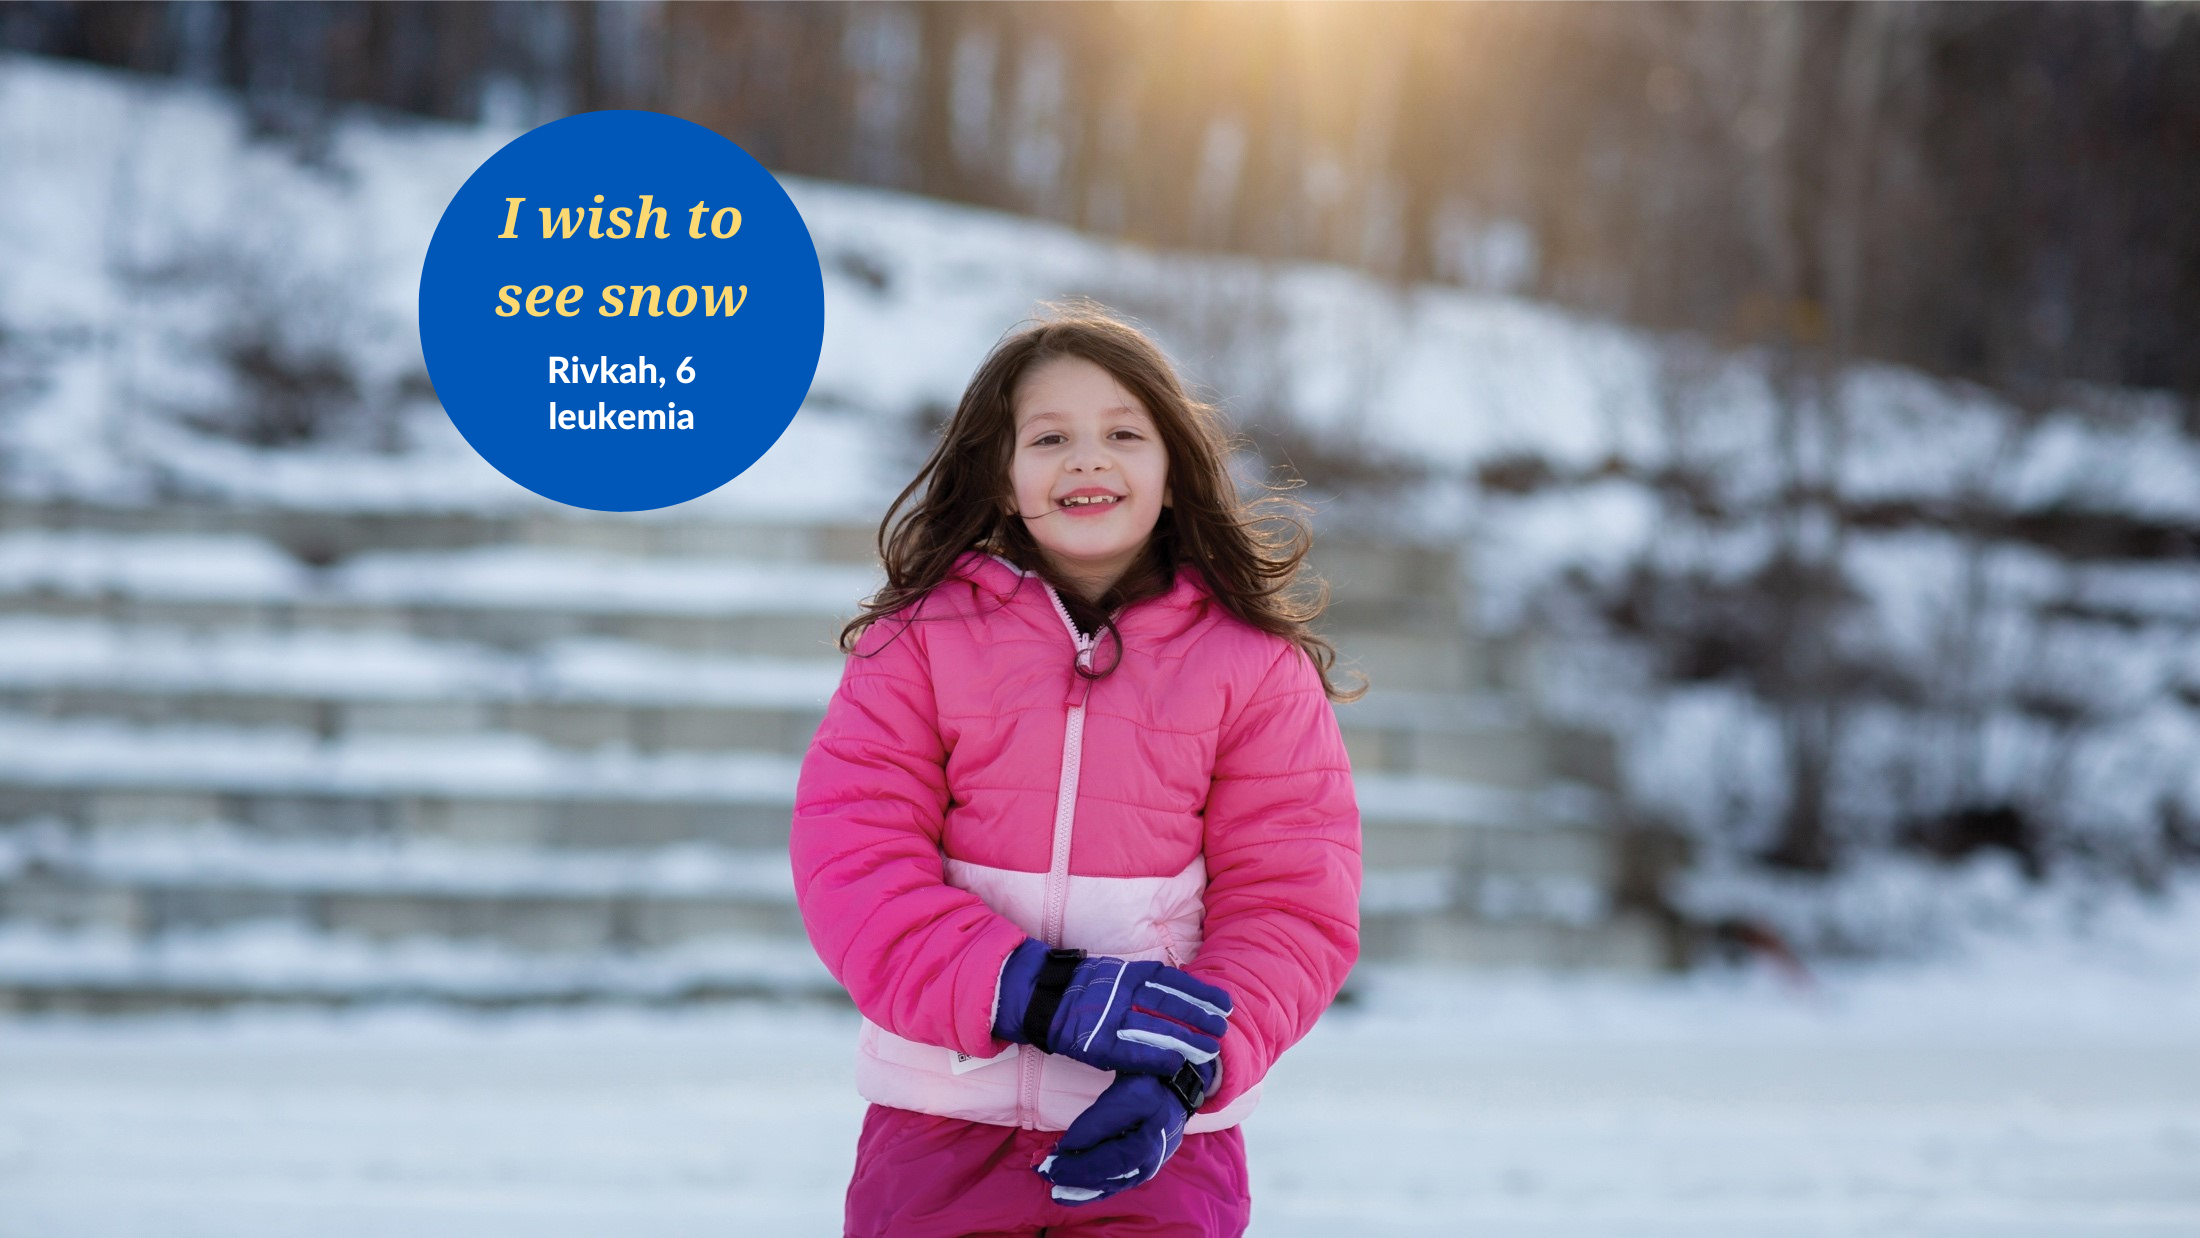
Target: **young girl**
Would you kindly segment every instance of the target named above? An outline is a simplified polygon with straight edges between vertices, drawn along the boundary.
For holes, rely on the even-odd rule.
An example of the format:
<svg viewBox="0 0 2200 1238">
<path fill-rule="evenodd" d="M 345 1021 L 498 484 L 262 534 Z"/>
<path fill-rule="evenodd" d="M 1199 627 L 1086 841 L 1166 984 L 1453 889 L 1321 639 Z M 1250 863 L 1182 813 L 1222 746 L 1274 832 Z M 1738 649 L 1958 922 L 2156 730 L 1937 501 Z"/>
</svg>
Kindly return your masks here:
<svg viewBox="0 0 2200 1238">
<path fill-rule="evenodd" d="M 1152 341 L 1102 312 L 1077 312 L 1006 337 L 975 374 L 932 456 L 890 509 L 880 535 L 888 582 L 842 636 L 854 653 L 802 767 L 790 844 L 798 898 L 811 941 L 862 1012 L 856 1079 L 869 1108 L 845 1205 L 848 1235 L 1241 1234 L 1251 1213 L 1240 1121 L 1254 1108 L 1264 1074 L 1334 998 L 1357 955 L 1360 833 L 1348 762 L 1330 706 L 1332 649 L 1306 627 L 1319 608 L 1290 597 L 1306 539 L 1267 537 L 1233 487 L 1215 411 L 1192 400 Z"/>
</svg>

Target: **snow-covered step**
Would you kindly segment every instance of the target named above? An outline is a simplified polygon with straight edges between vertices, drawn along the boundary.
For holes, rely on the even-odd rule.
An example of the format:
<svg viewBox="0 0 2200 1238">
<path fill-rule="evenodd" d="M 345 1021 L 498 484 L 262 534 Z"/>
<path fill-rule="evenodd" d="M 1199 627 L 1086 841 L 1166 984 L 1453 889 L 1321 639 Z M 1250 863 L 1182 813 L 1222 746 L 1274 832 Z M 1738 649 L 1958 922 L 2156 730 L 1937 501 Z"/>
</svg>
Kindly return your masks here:
<svg viewBox="0 0 2200 1238">
<path fill-rule="evenodd" d="M 436 605 L 459 608 L 696 613 L 718 612 L 819 614 L 848 608 L 877 584 L 877 571 L 863 565 L 765 562 L 737 557 L 642 558 L 523 546 L 491 546 L 452 551 L 375 552 L 317 568 L 264 539 L 241 536 L 144 535 L 122 536 L 80 531 L 17 531 L 0 535 L 0 591 L 11 594 L 78 596 L 124 595 L 146 599 L 247 603 L 350 602 L 387 605 Z"/>
<path fill-rule="evenodd" d="M 656 957 L 717 940 L 804 942 L 784 854 L 686 846 L 648 852 L 549 853 L 382 840 L 274 841 L 219 829 L 151 829 L 124 833 L 69 830 L 48 824 L 0 832 L 0 923 L 8 932 L 77 940 L 137 940 L 148 952 L 196 950 L 208 939 L 284 929 L 327 946 L 382 947 L 427 943 L 493 948 L 511 955 Z M 1447 957 L 1560 965 L 1652 965 L 1658 941 L 1640 937 L 1648 923 L 1617 926 L 1601 886 L 1576 878 L 1464 873 L 1445 869 L 1369 868 L 1363 887 L 1364 954 L 1372 960 L 1417 957 L 1439 949 Z"/>
<path fill-rule="evenodd" d="M 758 753 L 641 753 L 609 747 L 581 754 L 512 734 L 477 734 L 459 737 L 378 735 L 330 742 L 293 729 L 196 726 L 128 726 L 105 720 L 52 721 L 19 715 L 0 715 L 0 783 L 17 787 L 156 788 L 181 792 L 302 793 L 353 796 L 433 795 L 486 799 L 608 798 L 635 802 L 672 801 L 733 804 L 787 802 L 799 763 L 791 757 Z"/>
<path fill-rule="evenodd" d="M 708 937 L 666 949 L 585 954 L 543 952 L 489 940 L 414 936 L 392 939 L 323 932 L 294 921 L 263 919 L 174 933 L 150 940 L 97 929 L 60 929 L 41 924 L 0 923 L 0 1009 L 113 1011 L 255 1002 L 331 1003 L 414 1001 L 497 1007 L 584 1002 L 661 1003 L 762 996 L 845 997 L 800 937 Z M 1480 966 L 1650 971 L 1673 965 L 1673 946 L 1655 923 L 1630 913 L 1587 925 L 1520 918 L 1497 922 L 1440 914 L 1363 912 L 1361 957 L 1370 963 L 1408 960 Z"/>
<path fill-rule="evenodd" d="M 840 626 L 881 582 L 874 566 L 828 562 L 776 562 L 734 557 L 642 557 L 520 545 L 487 546 L 445 551 L 374 551 L 317 566 L 271 539 L 240 534 L 119 534 L 80 530 L 21 529 L 0 534 L 0 614 L 86 617 L 261 633 L 323 628 L 396 632 L 516 647 L 575 637 L 609 637 L 692 650 L 815 659 L 831 654 Z M 1456 628 L 1395 599 L 1354 618 L 1345 607 L 1326 626 L 1352 667 L 1379 684 L 1464 693 L 1491 680 L 1481 648 Z"/>
<path fill-rule="evenodd" d="M 1577 922 L 1525 916 L 1503 920 L 1458 913 L 1362 913 L 1362 957 L 1370 961 L 1409 961 L 1481 968 L 1506 968 L 1545 972 L 1558 969 L 1648 972 L 1673 969 L 1682 963 L 1679 945 L 1659 922 L 1638 912 L 1622 909 L 1600 920 Z"/>
<path fill-rule="evenodd" d="M 520 648 L 562 639 L 605 637 L 691 650 L 814 659 L 830 656 L 841 624 L 880 583 L 876 569 L 865 565 L 688 556 L 646 558 L 527 546 L 489 546 L 449 551 L 376 551 L 317 567 L 271 540 L 239 534 L 129 534 L 34 529 L 0 533 L 0 615 L 81 617 L 256 634 L 321 629 L 380 631 Z M 1340 613 L 1329 626 L 1349 664 L 1380 686 L 1412 685 L 1418 691 L 1470 692 L 1491 679 L 1478 646 L 1452 626 L 1397 604 L 1371 608 L 1359 621 Z"/>
<path fill-rule="evenodd" d="M 565 847 L 646 847 L 692 841 L 739 847 L 783 847 L 798 758 L 776 753 L 641 753 L 609 747 L 582 753 L 519 735 L 367 736 L 330 741 L 294 729 L 123 725 L 107 720 L 52 720 L 0 715 L 0 822 L 50 818 L 97 827 L 216 822 L 272 834 L 402 836 L 499 845 Z"/>
<path fill-rule="evenodd" d="M 1660 922 L 1635 910 L 1615 905 L 1614 884 L 1606 875 L 1532 870 L 1517 866 L 1478 868 L 1470 865 L 1386 867 L 1371 863 L 1364 872 L 1361 905 L 1363 958 L 1372 961 L 1417 960 L 1480 966 L 1657 970 L 1680 964 L 1679 945 Z"/>
<path fill-rule="evenodd" d="M 1453 629 L 1384 625 L 1371 621 L 1358 623 L 1327 616 L 1320 628 L 1339 652 L 1337 671 L 1349 681 L 1351 675 L 1363 675 L 1373 691 L 1410 685 L 1415 691 L 1464 694 L 1483 690 L 1493 673 L 1484 648 Z"/>
<path fill-rule="evenodd" d="M 642 752 L 614 746 L 578 750 L 517 734 L 366 735 L 329 740 L 300 729 L 125 725 L 109 720 L 58 720 L 0 715 L 0 823 L 53 819 L 99 830 L 214 822 L 272 837 L 399 839 L 552 849 L 651 848 L 690 842 L 762 850 L 784 848 L 800 752 Z M 1561 784 L 1527 790 L 1438 778 L 1374 773 L 1357 777 L 1367 865 L 1450 872 L 1472 892 L 1489 880 L 1558 881 L 1609 891 L 1619 880 L 1623 862 L 1604 798 L 1590 788 Z"/>
<path fill-rule="evenodd" d="M 471 847 L 433 840 L 269 838 L 208 825 L 116 831 L 79 830 L 48 822 L 0 830 L 0 879 L 26 874 L 67 875 L 96 880 L 189 886 L 355 892 L 443 893 L 485 896 L 739 898 L 791 905 L 794 896 L 789 861 L 784 850 L 745 851 L 690 844 L 645 850 L 572 851 Z"/>
<path fill-rule="evenodd" d="M 643 852 L 552 853 L 367 839 L 273 841 L 218 829 L 83 832 L 46 827 L 0 832 L 0 923 L 125 934 L 148 940 L 274 920 L 341 937 L 489 942 L 515 950 L 561 953 L 656 950 L 714 937 L 802 939 L 785 854 L 684 845 Z"/>
<path fill-rule="evenodd" d="M 298 729 L 201 726 L 131 726 L 111 720 L 54 719 L 0 714 L 0 822 L 46 816 L 90 824 L 220 821 L 278 833 L 381 833 L 546 846 L 651 846 L 686 840 L 769 847 L 783 842 L 800 762 L 793 753 L 675 751 L 646 753 L 615 746 L 579 751 L 520 734 L 372 735 L 329 739 Z M 1534 871 L 1610 872 L 1601 795 L 1565 785 L 1527 791 L 1421 776 L 1366 774 L 1356 778 L 1371 863 L 1486 866 L 1513 862 Z"/>
<path fill-rule="evenodd" d="M 101 834 L 46 828 L 0 832 L 0 923 L 62 931 L 120 934 L 151 941 L 279 920 L 329 936 L 383 942 L 413 939 L 481 943 L 532 953 L 649 952 L 718 937 L 804 941 L 784 852 L 738 852 L 688 845 L 643 852 L 551 853 L 374 840 L 273 842 L 230 831 L 173 829 Z M 1384 957 L 1414 939 L 1404 924 L 1440 919 L 1459 932 L 1505 942 L 1543 929 L 1577 935 L 1612 918 L 1605 888 L 1579 877 L 1416 868 L 1370 868 L 1364 878 L 1362 908 L 1375 944 L 1370 957 Z"/>
<path fill-rule="evenodd" d="M 541 700 L 730 707 L 822 707 L 839 681 L 843 659 L 837 652 L 809 660 L 698 655 L 616 640 L 573 638 L 521 651 L 473 642 L 434 640 L 392 632 L 313 630 L 260 633 L 102 620 L 0 614 L 0 691 L 71 691 L 421 703 L 474 700 Z"/>
<path fill-rule="evenodd" d="M 668 513 L 594 513 L 550 504 L 531 512 L 404 509 L 345 511 L 169 502 L 153 507 L 26 502 L 0 497 L 0 541 L 15 534 L 125 538 L 241 540 L 272 545 L 303 564 L 330 566 L 379 552 L 450 552 L 489 548 L 527 548 L 642 559 L 733 559 L 762 562 L 870 567 L 876 563 L 876 525 L 867 521 L 714 519 Z M 1455 627 L 1469 621 L 1454 547 L 1418 546 L 1331 534 L 1317 543 L 1308 565 L 1332 586 L 1331 616 L 1378 626 L 1406 621 Z"/>
<path fill-rule="evenodd" d="M 1331 587 L 1327 618 L 1347 626 L 1413 626 L 1468 633 L 1471 622 L 1455 546 L 1418 546 L 1398 541 L 1371 540 L 1346 534 L 1332 534 L 1318 540 L 1308 555 L 1307 567 Z"/>
<path fill-rule="evenodd" d="M 833 992 L 807 951 L 783 854 L 688 846 L 646 852 L 551 853 L 381 839 L 273 840 L 212 828 L 83 831 L 47 824 L 0 832 L 0 1005 L 90 1008 L 266 1001 L 340 1002 L 405 999 L 496 1005 L 551 1001 L 666 1001 L 735 994 Z M 1457 871 L 1369 868 L 1363 891 L 1364 952 L 1369 960 L 1441 957 L 1470 963 L 1654 968 L 1666 946 L 1647 922 L 1610 914 L 1594 884 L 1560 879 L 1470 882 Z"/>
<path fill-rule="evenodd" d="M 1487 692 L 1440 692 L 1379 685 L 1360 701 L 1338 706 L 1337 713 L 1356 774 L 1385 773 L 1425 775 L 1490 786 L 1529 790 L 1557 781 L 1581 782 L 1607 791 L 1617 787 L 1617 774 L 1612 746 L 1607 736 L 1541 725 L 1507 698 Z"/>
<path fill-rule="evenodd" d="M 596 636 L 720 653 L 805 658 L 828 656 L 842 621 L 879 582 L 875 569 L 856 565 L 703 558 L 647 559 L 512 546 L 444 552 L 378 552 L 317 569 L 265 540 L 241 536 L 124 536 L 78 532 L 19 531 L 0 535 L 0 614 L 101 617 L 113 621 L 261 632 L 324 628 L 387 631 L 521 648 L 563 638 Z"/>
<path fill-rule="evenodd" d="M 106 717 L 128 722 L 294 727 L 332 738 L 372 732 L 435 733 L 511 731 L 567 746 L 629 745 L 639 749 L 758 749 L 799 754 L 810 739 L 841 673 L 841 655 L 796 659 L 708 655 L 604 638 L 569 638 L 522 650 L 394 632 L 325 630 L 256 632 L 46 616 L 0 615 L 0 711 L 55 717 Z M 1450 777 L 1481 784 L 1527 788 L 1572 775 L 1589 760 L 1567 764 L 1568 738 L 1536 727 L 1494 698 L 1380 690 L 1338 712 L 1357 770 Z M 1608 759 L 1608 745 L 1585 746 L 1602 737 L 1579 737 L 1584 751 Z"/>
<path fill-rule="evenodd" d="M 1501 873 L 1540 878 L 1550 874 L 1609 886 L 1618 876 L 1619 860 L 1608 801 L 1601 793 L 1573 783 L 1527 790 L 1430 777 L 1375 774 L 1354 776 L 1362 816 L 1364 863 L 1371 868 L 1403 867 L 1450 870 L 1466 874 Z"/>
<path fill-rule="evenodd" d="M 471 845 L 563 849 L 639 849 L 693 843 L 739 848 L 784 848 L 792 795 L 746 803 L 666 799 L 466 797 L 425 793 L 381 796 L 175 789 L 161 786 L 94 791 L 0 785 L 0 822 L 65 821 L 100 830 L 124 831 L 179 822 L 207 822 L 275 837 L 351 837 L 444 840 Z M 1522 819 L 1503 820 L 1480 826 L 1404 818 L 1369 810 L 1362 824 L 1370 864 L 1445 870 L 1472 878 L 1485 874 L 1609 884 L 1621 868 L 1613 836 L 1589 826 Z"/>
<path fill-rule="evenodd" d="M 380 551 L 316 567 L 268 539 L 239 535 L 119 535 L 81 531 L 20 530 L 0 534 L 0 606 L 23 613 L 60 613 L 68 603 L 130 603 L 117 609 L 141 616 L 161 609 L 243 621 L 270 610 L 285 616 L 284 626 L 378 626 L 371 622 L 340 622 L 346 609 L 377 616 L 393 612 L 527 612 L 560 617 L 654 616 L 669 619 L 787 615 L 826 620 L 849 616 L 883 579 L 874 566 L 818 562 L 772 562 L 736 557 L 638 557 L 526 546 L 490 546 L 450 551 Z M 1406 625 L 1394 608 L 1374 607 L 1360 622 L 1341 617 L 1331 626 L 1354 659 L 1370 657 L 1344 634 L 1364 631 L 1368 641 L 1420 660 L 1406 681 L 1420 685 L 1450 677 L 1470 642 L 1422 620 Z"/>
<path fill-rule="evenodd" d="M 564 699 L 367 700 L 243 693 L 176 693 L 88 689 L 0 689 L 0 712 L 66 721 L 100 719 L 132 724 L 202 725 L 303 730 L 334 740 L 380 736 L 425 737 L 507 732 L 568 749 L 589 750 L 608 745 L 650 754 L 668 751 L 722 752 L 751 751 L 798 757 L 805 751 L 823 714 L 823 705 L 696 706 L 676 704 L 640 704 Z"/>
<path fill-rule="evenodd" d="M 540 510 L 517 512 L 399 509 L 340 511 L 170 502 L 156 506 L 97 506 L 0 500 L 0 535 L 16 532 L 89 532 L 103 535 L 241 537 L 277 545 L 302 562 L 330 564 L 377 551 L 452 551 L 483 547 L 521 546 L 633 557 L 703 557 L 791 563 L 871 564 L 876 558 L 876 524 L 809 520 L 782 521 L 703 519 L 659 513 L 597 513 L 546 504 Z"/>
<path fill-rule="evenodd" d="M 791 997 L 847 1001 L 807 943 L 772 939 L 720 938 L 662 951 L 565 955 L 524 952 L 492 944 L 421 940 L 382 942 L 330 935 L 278 920 L 145 941 L 120 933 L 0 924 L 0 1010 L 58 1010 L 97 1013 L 252 1003 L 343 1004 L 402 1001 L 489 1008 L 587 1003 L 664 1004 L 745 997 Z"/>
<path fill-rule="evenodd" d="M 642 750 L 759 750 L 799 755 L 810 739 L 841 673 L 841 658 L 781 659 L 696 654 L 622 641 L 584 638 L 556 641 L 524 651 L 389 632 L 305 631 L 259 633 L 17 615 L 0 617 L 0 713 L 149 723 L 294 728 L 332 739 L 372 733 L 425 734 L 512 732 L 568 747 L 623 745 Z"/>
<path fill-rule="evenodd" d="M 1499 679 L 1501 668 L 1491 662 L 1492 651 L 1477 639 L 1455 549 L 1345 536 L 1329 536 L 1318 542 L 1307 562 L 1310 569 L 1330 586 L 1330 600 L 1319 627 L 1339 650 L 1341 671 L 1364 674 L 1377 692 L 1469 694 L 1480 692 Z"/>
<path fill-rule="evenodd" d="M 433 795 L 464 799 L 606 799 L 734 804 L 790 804 L 800 759 L 757 752 L 641 752 L 612 745 L 578 752 L 509 732 L 456 736 L 373 735 L 333 740 L 299 729 L 172 725 L 137 726 L 106 719 L 53 719 L 21 714 L 0 714 L 0 786 L 161 791 L 182 795 L 261 792 L 342 796 Z M 1528 791 L 1432 777 L 1369 773 L 1355 778 L 1363 818 L 1437 828 L 1502 828 L 1542 819 L 1596 826 L 1604 798 L 1589 788 L 1562 784 Z"/>
</svg>

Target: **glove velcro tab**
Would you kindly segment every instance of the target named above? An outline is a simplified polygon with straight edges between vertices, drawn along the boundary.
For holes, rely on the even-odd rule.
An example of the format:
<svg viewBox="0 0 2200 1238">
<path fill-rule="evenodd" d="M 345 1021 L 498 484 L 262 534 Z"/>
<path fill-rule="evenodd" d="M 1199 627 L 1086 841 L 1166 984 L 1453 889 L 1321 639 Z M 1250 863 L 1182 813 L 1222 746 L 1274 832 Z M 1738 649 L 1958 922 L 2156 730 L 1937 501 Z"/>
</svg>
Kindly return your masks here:
<svg viewBox="0 0 2200 1238">
<path fill-rule="evenodd" d="M 1195 1066 L 1187 1062 L 1165 1081 L 1169 1088 L 1183 1104 L 1188 1114 L 1196 1114 L 1205 1101 L 1209 1091 L 1208 1083 Z"/>
</svg>

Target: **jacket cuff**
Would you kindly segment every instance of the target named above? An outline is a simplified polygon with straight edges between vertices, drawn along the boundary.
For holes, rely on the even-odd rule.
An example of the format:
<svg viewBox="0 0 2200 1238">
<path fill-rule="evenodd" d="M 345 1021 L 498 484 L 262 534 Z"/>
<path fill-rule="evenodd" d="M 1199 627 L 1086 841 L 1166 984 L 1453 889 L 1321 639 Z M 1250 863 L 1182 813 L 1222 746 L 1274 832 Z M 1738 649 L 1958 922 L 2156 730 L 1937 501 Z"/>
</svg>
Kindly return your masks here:
<svg viewBox="0 0 2200 1238">
<path fill-rule="evenodd" d="M 1241 1032 L 1234 1026 L 1222 1037 L 1220 1054 L 1214 1061 L 1217 1076 L 1199 1113 L 1212 1113 L 1223 1109 L 1260 1080 L 1248 1056 L 1252 1051 Z"/>
<path fill-rule="evenodd" d="M 989 1023 L 994 1039 L 1004 1041 L 1020 1041 L 1022 1028 L 1047 951 L 1045 944 L 1028 937 L 1004 959 L 998 975 Z"/>
<path fill-rule="evenodd" d="M 1023 932 L 1004 918 L 996 918 L 996 923 L 966 950 L 953 982 L 955 991 L 954 1042 L 950 1047 L 976 1057 L 995 1057 L 1004 1045 L 993 1033 L 994 1016 L 1000 1001 L 1002 975 L 1011 955 L 1026 938 Z"/>
</svg>

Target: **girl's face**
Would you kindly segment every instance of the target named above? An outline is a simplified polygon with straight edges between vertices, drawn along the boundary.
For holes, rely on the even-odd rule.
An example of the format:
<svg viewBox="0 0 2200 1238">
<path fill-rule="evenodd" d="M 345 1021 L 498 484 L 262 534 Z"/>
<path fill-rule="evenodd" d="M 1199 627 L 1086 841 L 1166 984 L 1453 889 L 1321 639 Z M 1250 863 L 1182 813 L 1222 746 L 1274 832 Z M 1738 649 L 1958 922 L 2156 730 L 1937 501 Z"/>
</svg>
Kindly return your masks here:
<svg viewBox="0 0 2200 1238">
<path fill-rule="evenodd" d="M 1017 511 L 1053 570 L 1093 599 L 1101 595 L 1133 565 L 1146 546 L 1163 507 L 1169 503 L 1167 451 L 1146 409 L 1107 370 L 1083 358 L 1059 357 L 1035 366 L 1021 379 L 1014 396 L 1015 449 L 1010 464 L 1011 491 Z"/>
</svg>

